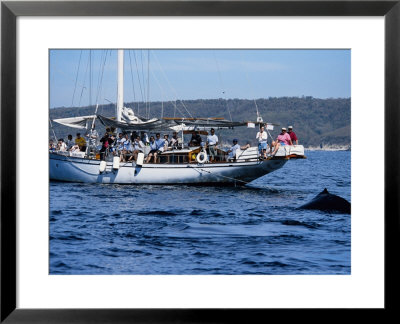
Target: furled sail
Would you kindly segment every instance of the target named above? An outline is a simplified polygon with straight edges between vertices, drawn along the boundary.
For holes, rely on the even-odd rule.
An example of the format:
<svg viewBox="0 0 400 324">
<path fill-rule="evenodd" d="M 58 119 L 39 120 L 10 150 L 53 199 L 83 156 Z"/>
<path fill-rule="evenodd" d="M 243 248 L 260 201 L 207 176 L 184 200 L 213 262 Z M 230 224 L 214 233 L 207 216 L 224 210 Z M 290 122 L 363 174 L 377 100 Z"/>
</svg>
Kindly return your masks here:
<svg viewBox="0 0 400 324">
<path fill-rule="evenodd" d="M 52 120 L 55 122 L 65 126 L 80 129 L 86 129 L 88 126 L 88 121 L 92 121 L 96 116 L 97 115 L 91 115 L 87 116 L 83 116 L 66 118 L 56 119 Z"/>
<path fill-rule="evenodd" d="M 101 122 L 104 126 L 109 127 L 119 128 L 124 131 L 153 130 L 163 130 L 167 129 L 172 126 L 177 124 L 172 121 L 168 121 L 160 120 L 156 118 L 150 119 L 139 119 L 137 122 L 133 121 L 128 122 L 122 119 L 120 123 L 117 120 L 102 116 L 103 115 L 98 115 L 97 117 Z"/>
</svg>

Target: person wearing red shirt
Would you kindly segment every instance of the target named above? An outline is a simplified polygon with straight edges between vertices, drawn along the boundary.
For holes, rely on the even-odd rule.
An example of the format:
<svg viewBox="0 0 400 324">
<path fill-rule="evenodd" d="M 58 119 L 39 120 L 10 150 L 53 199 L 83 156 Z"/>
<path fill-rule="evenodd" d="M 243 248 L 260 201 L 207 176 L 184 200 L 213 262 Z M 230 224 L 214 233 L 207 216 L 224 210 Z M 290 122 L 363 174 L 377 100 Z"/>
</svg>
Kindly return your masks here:
<svg viewBox="0 0 400 324">
<path fill-rule="evenodd" d="M 292 143 L 298 145 L 298 139 L 295 133 L 292 131 L 293 127 L 291 126 L 289 126 L 288 129 L 288 133 L 290 136 Z"/>
</svg>

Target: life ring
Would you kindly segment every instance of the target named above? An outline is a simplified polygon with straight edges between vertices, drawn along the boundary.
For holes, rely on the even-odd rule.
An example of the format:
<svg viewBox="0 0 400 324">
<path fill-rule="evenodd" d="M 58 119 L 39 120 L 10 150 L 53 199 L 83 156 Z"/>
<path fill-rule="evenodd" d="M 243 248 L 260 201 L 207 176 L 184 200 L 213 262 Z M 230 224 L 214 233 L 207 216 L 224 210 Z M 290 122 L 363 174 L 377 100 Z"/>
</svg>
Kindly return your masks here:
<svg viewBox="0 0 400 324">
<path fill-rule="evenodd" d="M 205 163 L 207 159 L 207 153 L 205 152 L 201 152 L 197 155 L 196 160 L 197 162 L 201 164 Z"/>
</svg>

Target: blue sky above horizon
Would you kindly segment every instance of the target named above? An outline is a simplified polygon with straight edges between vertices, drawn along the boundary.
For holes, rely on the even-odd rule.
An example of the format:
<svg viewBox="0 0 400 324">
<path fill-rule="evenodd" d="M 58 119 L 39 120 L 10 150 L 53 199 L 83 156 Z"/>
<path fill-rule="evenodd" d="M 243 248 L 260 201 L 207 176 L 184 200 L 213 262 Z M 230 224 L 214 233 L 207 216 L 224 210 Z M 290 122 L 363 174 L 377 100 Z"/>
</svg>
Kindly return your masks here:
<svg viewBox="0 0 400 324">
<path fill-rule="evenodd" d="M 137 50 L 125 50 L 124 67 L 124 101 L 164 101 L 225 98 L 223 99 L 254 99 L 285 96 L 292 97 L 311 96 L 317 98 L 351 98 L 351 50 L 345 50 Z M 50 108 L 85 106 L 99 104 L 115 103 L 117 94 L 117 50 L 50 50 L 49 74 L 50 90 Z"/>
</svg>

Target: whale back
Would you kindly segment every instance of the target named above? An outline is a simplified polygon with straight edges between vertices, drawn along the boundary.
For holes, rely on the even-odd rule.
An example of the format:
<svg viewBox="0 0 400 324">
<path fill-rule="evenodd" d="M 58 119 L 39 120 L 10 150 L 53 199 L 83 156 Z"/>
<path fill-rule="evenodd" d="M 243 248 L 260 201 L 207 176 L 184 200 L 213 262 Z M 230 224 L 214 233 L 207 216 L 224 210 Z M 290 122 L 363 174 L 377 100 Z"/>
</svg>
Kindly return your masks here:
<svg viewBox="0 0 400 324">
<path fill-rule="evenodd" d="M 339 196 L 329 193 L 326 188 L 309 202 L 305 204 L 300 207 L 302 209 L 311 209 L 324 211 L 329 212 L 336 212 L 350 214 L 351 212 L 351 204 L 345 199 Z"/>
</svg>

